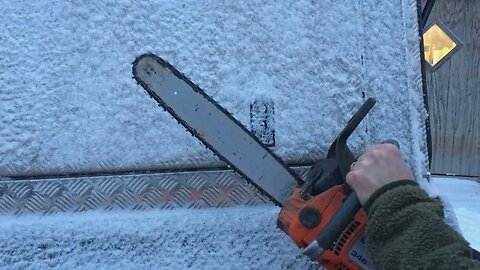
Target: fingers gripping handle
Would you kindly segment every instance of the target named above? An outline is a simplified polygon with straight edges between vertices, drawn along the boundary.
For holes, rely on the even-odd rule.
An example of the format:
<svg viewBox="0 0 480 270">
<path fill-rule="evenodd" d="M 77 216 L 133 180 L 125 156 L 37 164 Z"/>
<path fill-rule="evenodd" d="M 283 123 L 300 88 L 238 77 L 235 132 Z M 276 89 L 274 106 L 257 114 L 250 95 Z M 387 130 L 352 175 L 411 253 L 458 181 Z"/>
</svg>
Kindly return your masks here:
<svg viewBox="0 0 480 270">
<path fill-rule="evenodd" d="M 356 194 L 357 193 L 352 192 L 347 198 L 344 203 L 340 210 L 337 212 L 326 226 L 316 238 L 314 241 L 304 248 L 302 252 L 306 255 L 312 260 L 317 260 L 323 252 L 325 250 L 331 248 L 332 244 L 337 240 L 343 231 L 348 225 L 351 221 L 355 215 L 361 208 L 361 204 Z M 399 150 L 400 148 L 399 143 L 393 139 L 389 139 L 381 142 L 384 144 L 389 143 L 395 145 Z"/>
</svg>

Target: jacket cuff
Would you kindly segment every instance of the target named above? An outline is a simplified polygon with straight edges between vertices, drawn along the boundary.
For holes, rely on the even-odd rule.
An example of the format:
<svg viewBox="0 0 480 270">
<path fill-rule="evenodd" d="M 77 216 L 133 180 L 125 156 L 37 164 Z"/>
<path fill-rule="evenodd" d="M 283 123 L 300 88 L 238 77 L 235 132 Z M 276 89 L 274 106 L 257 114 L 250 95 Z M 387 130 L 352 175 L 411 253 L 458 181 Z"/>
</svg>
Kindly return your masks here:
<svg viewBox="0 0 480 270">
<path fill-rule="evenodd" d="M 385 185 L 374 192 L 363 206 L 363 208 L 367 213 L 371 206 L 375 201 L 377 199 L 386 192 L 400 186 L 413 185 L 418 186 L 417 182 L 413 180 L 397 180 L 399 181 L 392 182 L 386 185 Z"/>
</svg>

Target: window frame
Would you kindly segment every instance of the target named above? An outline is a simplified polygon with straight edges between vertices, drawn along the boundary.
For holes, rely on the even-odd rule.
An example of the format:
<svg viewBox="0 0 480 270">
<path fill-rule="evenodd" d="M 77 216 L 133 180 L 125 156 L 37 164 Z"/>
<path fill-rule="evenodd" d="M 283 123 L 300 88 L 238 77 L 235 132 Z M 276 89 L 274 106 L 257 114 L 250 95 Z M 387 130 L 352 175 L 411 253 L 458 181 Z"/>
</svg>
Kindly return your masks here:
<svg viewBox="0 0 480 270">
<path fill-rule="evenodd" d="M 423 62 L 424 60 L 427 66 L 428 66 L 430 70 L 434 71 L 438 69 L 445 62 L 450 59 L 450 57 L 463 47 L 463 44 L 457 36 L 451 31 L 447 28 L 447 26 L 437 19 L 435 19 L 427 25 L 422 33 L 422 42 L 424 43 L 423 35 L 435 25 L 436 25 L 453 41 L 456 45 L 452 50 L 439 61 L 434 65 L 430 64 L 425 58 L 425 52 L 423 52 L 422 59 Z M 426 44 L 422 44 L 423 47 Z"/>
</svg>

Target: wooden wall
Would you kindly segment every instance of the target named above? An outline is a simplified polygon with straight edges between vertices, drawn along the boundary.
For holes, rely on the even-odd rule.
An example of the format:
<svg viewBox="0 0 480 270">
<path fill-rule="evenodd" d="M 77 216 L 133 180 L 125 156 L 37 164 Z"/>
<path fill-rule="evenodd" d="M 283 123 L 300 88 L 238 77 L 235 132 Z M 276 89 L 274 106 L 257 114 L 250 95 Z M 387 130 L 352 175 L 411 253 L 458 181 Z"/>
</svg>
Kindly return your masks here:
<svg viewBox="0 0 480 270">
<path fill-rule="evenodd" d="M 480 74 L 479 70 L 480 60 L 480 0 L 437 0 L 428 21 L 427 26 L 434 20 L 440 21 L 463 43 L 463 47 L 455 53 L 435 70 L 430 69 L 426 63 L 426 79 L 429 107 L 432 141 L 432 158 L 431 171 L 435 174 L 452 174 L 468 176 L 480 176 Z"/>
</svg>

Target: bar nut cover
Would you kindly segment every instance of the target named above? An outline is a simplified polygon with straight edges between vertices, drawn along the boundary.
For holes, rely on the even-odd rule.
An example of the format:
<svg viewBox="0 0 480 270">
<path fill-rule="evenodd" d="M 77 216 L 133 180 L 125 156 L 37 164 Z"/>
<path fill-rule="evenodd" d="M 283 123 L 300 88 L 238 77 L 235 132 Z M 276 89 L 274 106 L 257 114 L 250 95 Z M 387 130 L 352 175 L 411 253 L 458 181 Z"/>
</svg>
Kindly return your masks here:
<svg viewBox="0 0 480 270">
<path fill-rule="evenodd" d="M 309 206 L 302 209 L 299 215 L 300 220 L 302 224 L 306 227 L 311 229 L 316 227 L 320 224 L 321 218 L 321 214 L 319 210 L 314 207 L 310 206 Z"/>
</svg>

